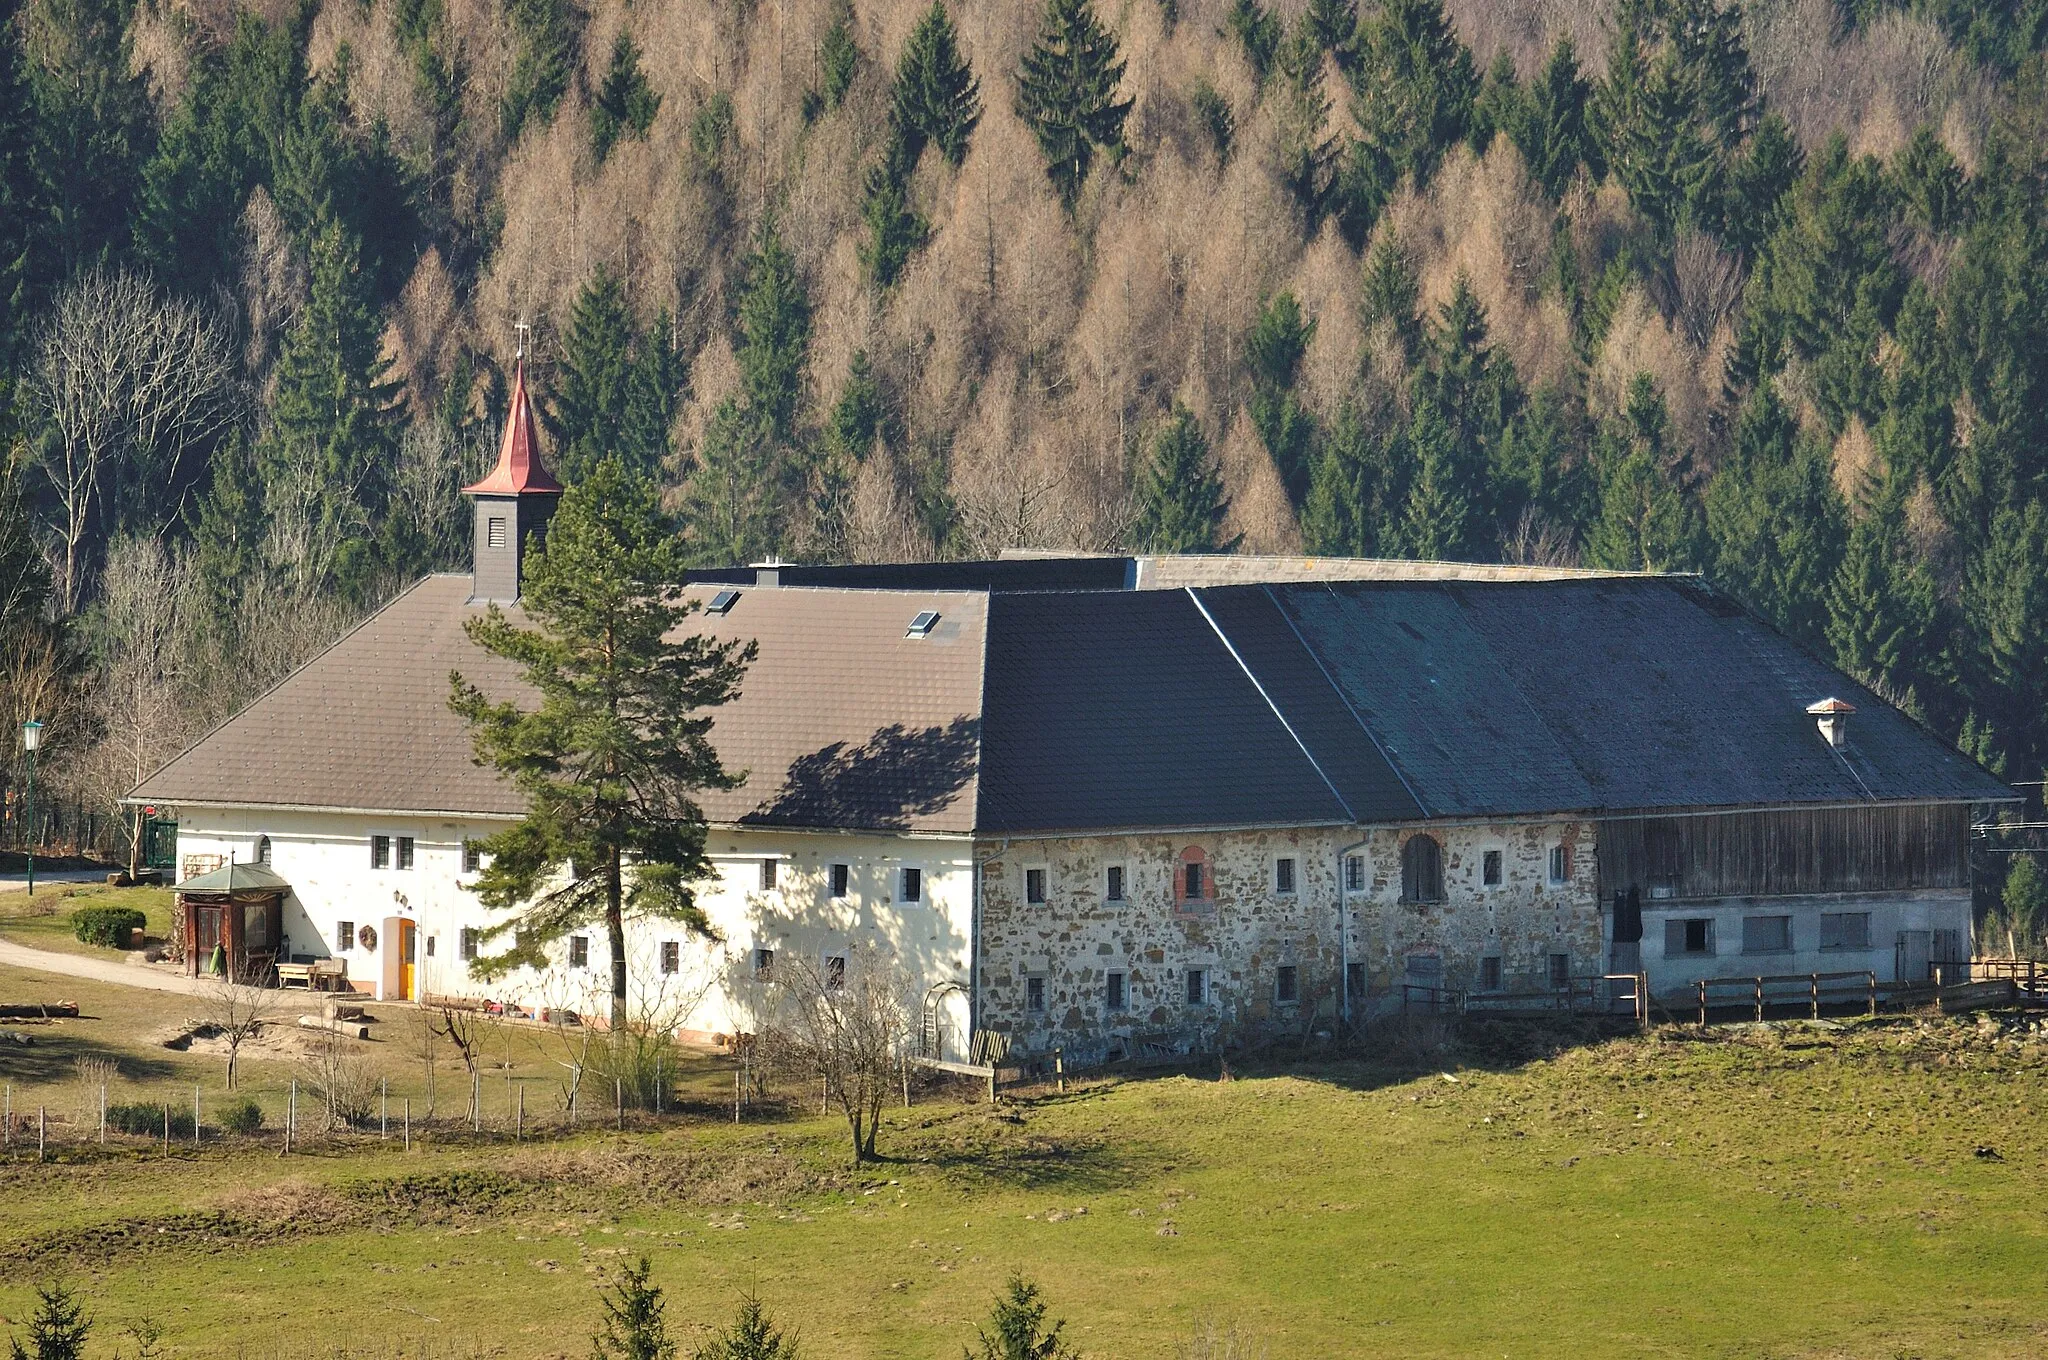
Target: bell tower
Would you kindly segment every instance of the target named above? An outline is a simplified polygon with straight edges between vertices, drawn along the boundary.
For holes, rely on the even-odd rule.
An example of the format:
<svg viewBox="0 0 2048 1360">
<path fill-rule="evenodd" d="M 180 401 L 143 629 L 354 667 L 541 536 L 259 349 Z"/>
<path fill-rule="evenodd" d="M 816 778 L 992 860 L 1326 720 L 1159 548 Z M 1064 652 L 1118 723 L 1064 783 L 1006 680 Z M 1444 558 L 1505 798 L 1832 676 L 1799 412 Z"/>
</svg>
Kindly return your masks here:
<svg viewBox="0 0 2048 1360">
<path fill-rule="evenodd" d="M 473 602 L 513 603 L 520 597 L 523 562 L 529 540 L 542 535 L 564 489 L 548 470 L 540 457 L 537 433 L 524 373 L 524 328 L 523 324 L 509 411 L 497 464 L 481 481 L 462 489 L 474 504 Z"/>
</svg>

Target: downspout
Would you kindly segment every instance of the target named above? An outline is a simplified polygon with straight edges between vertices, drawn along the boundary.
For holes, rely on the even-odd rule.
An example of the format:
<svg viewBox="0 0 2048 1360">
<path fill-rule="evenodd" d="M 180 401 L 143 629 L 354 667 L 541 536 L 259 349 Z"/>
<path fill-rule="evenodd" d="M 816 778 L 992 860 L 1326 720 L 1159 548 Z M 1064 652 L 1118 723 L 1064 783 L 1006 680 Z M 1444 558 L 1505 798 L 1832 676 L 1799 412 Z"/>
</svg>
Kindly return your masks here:
<svg viewBox="0 0 2048 1360">
<path fill-rule="evenodd" d="M 1340 1022 L 1347 1030 L 1351 1024 L 1352 1006 L 1349 983 L 1348 954 L 1348 894 L 1345 882 L 1346 862 L 1351 855 L 1368 847 L 1371 841 L 1367 839 L 1361 839 L 1339 849 L 1336 856 L 1337 937 L 1339 949 Z"/>
</svg>

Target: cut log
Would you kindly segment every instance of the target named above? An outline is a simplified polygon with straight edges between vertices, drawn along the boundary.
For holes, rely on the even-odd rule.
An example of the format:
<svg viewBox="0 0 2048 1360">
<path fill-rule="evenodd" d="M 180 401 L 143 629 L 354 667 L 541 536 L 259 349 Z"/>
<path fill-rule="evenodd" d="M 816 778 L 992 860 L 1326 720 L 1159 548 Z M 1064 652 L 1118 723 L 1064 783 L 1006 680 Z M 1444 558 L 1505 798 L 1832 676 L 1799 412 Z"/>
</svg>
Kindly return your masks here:
<svg viewBox="0 0 2048 1360">
<path fill-rule="evenodd" d="M 73 1018 L 78 1018 L 79 1008 L 77 1003 L 59 1001 L 51 1003 L 0 1003 L 0 1019 Z"/>
<path fill-rule="evenodd" d="M 311 1015 L 300 1015 L 297 1021 L 299 1027 L 330 1032 L 357 1039 L 368 1039 L 370 1035 L 369 1026 L 358 1022 L 330 1021 L 324 1017 Z"/>
</svg>

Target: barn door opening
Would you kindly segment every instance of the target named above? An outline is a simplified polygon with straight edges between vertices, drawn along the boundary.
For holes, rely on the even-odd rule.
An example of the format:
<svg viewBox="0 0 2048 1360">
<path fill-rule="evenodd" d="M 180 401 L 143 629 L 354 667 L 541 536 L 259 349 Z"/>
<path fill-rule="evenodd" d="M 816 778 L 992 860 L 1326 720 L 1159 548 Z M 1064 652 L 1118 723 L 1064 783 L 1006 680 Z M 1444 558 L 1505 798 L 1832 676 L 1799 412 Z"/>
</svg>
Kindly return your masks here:
<svg viewBox="0 0 2048 1360">
<path fill-rule="evenodd" d="M 1932 932 L 1924 930 L 1905 930 L 1898 933 L 1895 951 L 1895 980 L 1903 982 L 1925 982 L 1931 975 L 1931 960 Z"/>
</svg>

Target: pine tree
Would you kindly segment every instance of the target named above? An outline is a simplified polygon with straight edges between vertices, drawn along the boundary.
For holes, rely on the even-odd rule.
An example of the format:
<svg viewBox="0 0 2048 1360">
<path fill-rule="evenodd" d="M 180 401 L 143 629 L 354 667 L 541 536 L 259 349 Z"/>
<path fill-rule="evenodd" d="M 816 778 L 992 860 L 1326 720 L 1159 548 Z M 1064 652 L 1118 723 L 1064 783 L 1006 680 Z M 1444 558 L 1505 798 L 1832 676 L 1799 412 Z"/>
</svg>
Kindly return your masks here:
<svg viewBox="0 0 2048 1360">
<path fill-rule="evenodd" d="M 748 1296 L 743 1298 L 737 1315 L 731 1325 L 695 1352 L 695 1360 L 797 1360 L 799 1351 L 796 1338 L 774 1326 L 758 1299 Z"/>
<path fill-rule="evenodd" d="M 601 1327 L 592 1339 L 594 1360 L 673 1360 L 678 1349 L 668 1333 L 661 1289 L 651 1283 L 651 1264 L 644 1254 L 637 1263 L 624 1266 L 617 1277 L 600 1285 Z"/>
<path fill-rule="evenodd" d="M 1124 155 L 1123 126 L 1134 101 L 1115 98 L 1125 70 L 1115 38 L 1098 21 L 1089 0 L 1048 0 L 1037 39 L 1022 61 L 1018 75 L 1017 115 L 1031 128 L 1047 164 L 1047 173 L 1063 206 L 1072 213 L 1098 150 L 1119 163 Z"/>
<path fill-rule="evenodd" d="M 852 0 L 838 0 L 832 10 L 832 18 L 820 40 L 819 53 L 822 87 L 820 94 L 824 111 L 836 110 L 843 102 L 852 85 L 858 70 L 861 56 L 855 33 Z"/>
<path fill-rule="evenodd" d="M 978 83 L 966 58 L 959 51 L 956 31 L 942 0 L 936 0 L 910 34 L 897 69 L 892 95 L 892 133 L 902 140 L 908 166 L 913 170 L 927 142 L 936 145 L 953 167 L 962 165 L 981 112 Z"/>
<path fill-rule="evenodd" d="M 1059 1338 L 1065 1322 L 1056 1320 L 1049 1329 L 1044 1325 L 1048 1308 L 1040 1299 L 1038 1287 L 1014 1275 L 996 1301 L 987 1329 L 978 1331 L 979 1352 L 970 1350 L 964 1360 L 1075 1360 L 1075 1353 Z"/>
<path fill-rule="evenodd" d="M 736 349 L 746 407 L 763 422 L 779 442 L 791 439 L 800 406 L 811 331 L 811 307 L 795 266 L 772 222 L 765 224 L 755 251 L 746 260 L 738 314 L 739 334 Z"/>
<path fill-rule="evenodd" d="M 1153 438 L 1151 457 L 1139 479 L 1140 514 L 1134 529 L 1134 541 L 1145 551 L 1170 554 L 1234 551 L 1239 539 L 1222 540 L 1221 535 L 1229 507 L 1220 472 L 1212 460 L 1209 446 L 1192 411 L 1178 402 L 1167 425 Z"/>
<path fill-rule="evenodd" d="M 573 305 L 552 401 L 544 409 L 555 444 L 554 469 L 567 485 L 575 483 L 608 454 L 614 452 L 632 387 L 635 329 L 620 280 L 601 264 L 581 289 Z"/>
<path fill-rule="evenodd" d="M 622 29 L 615 38 L 609 69 L 594 96 L 590 113 L 594 158 L 601 164 L 621 136 L 644 140 L 660 108 L 661 96 L 651 88 L 640 68 L 640 52 L 629 31 Z"/>
<path fill-rule="evenodd" d="M 504 949 L 471 964 L 478 977 L 494 977 L 517 965 L 546 967 L 546 946 L 580 928 L 598 924 L 606 931 L 611 951 L 610 1022 L 615 1035 L 629 1023 L 624 921 L 630 916 L 704 926 L 691 883 L 707 869 L 699 791 L 737 786 L 709 742 L 710 711 L 733 698 L 753 650 L 676 630 L 696 606 L 678 593 L 685 574 L 681 541 L 660 508 L 658 487 L 608 457 L 563 495 L 544 542 L 528 548 L 521 600 L 523 627 L 494 606 L 464 626 L 475 646 L 520 666 L 536 707 L 491 698 L 457 674 L 450 676 L 450 707 L 469 725 L 478 761 L 508 776 L 527 807 L 520 821 L 484 840 L 485 866 L 474 889 L 484 906 L 509 916 L 486 930 L 486 939 L 510 939 Z"/>
</svg>

